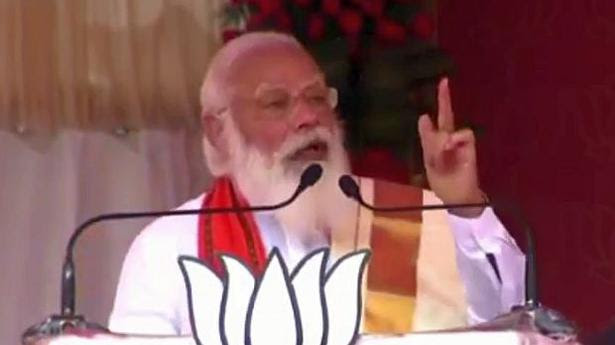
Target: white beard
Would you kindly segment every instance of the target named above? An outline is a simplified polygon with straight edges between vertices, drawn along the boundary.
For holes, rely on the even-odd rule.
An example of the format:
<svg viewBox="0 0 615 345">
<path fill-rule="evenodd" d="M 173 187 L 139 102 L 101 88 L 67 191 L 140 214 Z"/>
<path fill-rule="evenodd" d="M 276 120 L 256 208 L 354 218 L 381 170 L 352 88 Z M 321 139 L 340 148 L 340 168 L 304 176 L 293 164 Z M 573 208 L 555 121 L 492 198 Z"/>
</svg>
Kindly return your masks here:
<svg viewBox="0 0 615 345">
<path fill-rule="evenodd" d="M 341 175 L 349 173 L 349 164 L 342 142 L 342 131 L 338 127 L 331 131 L 321 127 L 288 138 L 270 160 L 252 146 L 248 146 L 229 113 L 225 118 L 223 137 L 228 138 L 227 145 L 231 159 L 230 169 L 233 180 L 243 195 L 251 205 L 272 205 L 288 199 L 296 189 L 304 169 L 314 162 L 308 161 L 289 161 L 288 157 L 315 140 L 325 141 L 328 147 L 326 160 L 316 162 L 323 166 L 323 175 L 315 185 L 305 190 L 292 204 L 272 212 L 287 235 L 306 246 L 330 238 L 330 231 L 340 229 L 356 215 L 356 204 L 342 193 L 338 185 L 338 180 Z"/>
</svg>

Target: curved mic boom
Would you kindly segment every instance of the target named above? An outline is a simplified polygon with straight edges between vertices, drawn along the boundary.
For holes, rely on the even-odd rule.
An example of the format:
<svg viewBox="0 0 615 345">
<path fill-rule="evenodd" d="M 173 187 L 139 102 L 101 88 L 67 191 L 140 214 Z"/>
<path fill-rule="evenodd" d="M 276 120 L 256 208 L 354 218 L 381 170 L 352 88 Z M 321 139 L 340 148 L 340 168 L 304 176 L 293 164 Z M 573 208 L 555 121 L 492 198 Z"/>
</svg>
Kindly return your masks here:
<svg viewBox="0 0 615 345">
<path fill-rule="evenodd" d="M 107 220 L 133 219 L 137 218 L 154 217 L 173 215 L 187 215 L 241 212 L 269 211 L 285 207 L 291 203 L 306 189 L 318 182 L 322 175 L 322 166 L 314 163 L 307 167 L 302 174 L 300 181 L 294 193 L 286 200 L 277 204 L 269 206 L 239 207 L 163 211 L 103 214 L 89 219 L 76 228 L 68 241 L 62 270 L 61 285 L 61 309 L 60 314 L 51 315 L 42 322 L 32 326 L 25 330 L 22 335 L 22 343 L 28 343 L 33 339 L 66 333 L 71 329 L 79 331 L 84 329 L 102 331 L 108 331 L 102 326 L 85 320 L 83 316 L 75 314 L 75 287 L 76 279 L 75 266 L 73 260 L 74 249 L 79 238 L 91 225 Z"/>
<path fill-rule="evenodd" d="M 433 210 L 443 210 L 462 208 L 466 208 L 487 207 L 492 205 L 488 202 L 476 203 L 450 204 L 427 205 L 419 206 L 405 206 L 383 207 L 376 207 L 365 202 L 361 195 L 359 187 L 352 177 L 348 175 L 343 175 L 338 179 L 338 184 L 343 193 L 348 197 L 357 201 L 361 205 L 375 212 L 399 212 L 410 211 Z"/>
<path fill-rule="evenodd" d="M 526 295 L 525 301 L 520 312 L 535 312 L 535 324 L 543 334 L 573 334 L 575 331 L 575 326 L 558 313 L 552 310 L 542 307 L 539 301 L 538 294 L 536 255 L 535 243 L 532 230 L 518 206 L 511 203 L 500 201 L 494 203 L 493 201 L 481 203 L 465 204 L 449 204 L 414 206 L 376 207 L 365 202 L 361 195 L 359 186 L 351 176 L 347 175 L 342 175 L 338 181 L 339 187 L 346 196 L 357 201 L 361 205 L 373 211 L 380 212 L 393 212 L 449 209 L 475 207 L 487 207 L 489 206 L 501 208 L 511 213 L 524 230 L 526 238 L 526 275 L 525 279 Z"/>
<path fill-rule="evenodd" d="M 61 286 L 61 316 L 75 316 L 75 268 L 73 260 L 74 249 L 78 239 L 87 228 L 96 223 L 107 220 L 132 219 L 136 218 L 155 217 L 175 215 L 189 215 L 218 213 L 241 212 L 269 211 L 278 209 L 286 206 L 293 202 L 303 191 L 312 186 L 321 178 L 323 169 L 319 164 L 313 163 L 304 170 L 301 176 L 300 181 L 294 193 L 286 200 L 275 205 L 233 208 L 197 209 L 162 211 L 119 213 L 102 214 L 89 219 L 80 225 L 72 234 L 67 244 L 65 258 L 62 271 Z"/>
<path fill-rule="evenodd" d="M 397 212 L 410 211 L 433 210 L 444 210 L 460 208 L 483 207 L 495 206 L 493 202 L 458 204 L 444 204 L 434 205 L 412 206 L 376 207 L 365 202 L 361 195 L 359 187 L 353 178 L 348 175 L 342 175 L 338 182 L 340 188 L 346 196 L 357 201 L 361 205 L 375 212 Z M 526 257 L 526 293 L 525 306 L 531 308 L 535 308 L 539 307 L 535 257 L 535 251 L 533 234 L 530 227 L 518 208 L 508 204 L 504 205 L 499 201 L 496 206 L 501 206 L 511 212 L 524 229 L 526 237 L 527 256 Z"/>
</svg>

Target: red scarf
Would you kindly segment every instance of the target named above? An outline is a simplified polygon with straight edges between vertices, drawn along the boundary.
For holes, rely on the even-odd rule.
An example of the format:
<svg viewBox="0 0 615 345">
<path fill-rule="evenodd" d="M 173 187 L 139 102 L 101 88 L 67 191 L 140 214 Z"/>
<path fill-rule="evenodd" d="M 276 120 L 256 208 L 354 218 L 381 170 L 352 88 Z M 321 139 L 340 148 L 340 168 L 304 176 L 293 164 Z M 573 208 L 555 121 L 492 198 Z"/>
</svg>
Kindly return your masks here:
<svg viewBox="0 0 615 345">
<path fill-rule="evenodd" d="M 253 274 L 259 275 L 263 272 L 266 261 L 265 251 L 257 225 L 251 212 L 239 212 L 241 213 L 201 214 L 198 221 L 198 255 L 200 259 L 208 263 L 220 276 L 224 276 L 224 269 L 219 254 L 230 254 L 238 258 L 252 269 Z M 250 205 L 240 194 L 234 192 L 232 183 L 229 178 L 223 177 L 216 179 L 211 190 L 204 199 L 202 208 L 217 208 L 246 207 Z"/>
</svg>

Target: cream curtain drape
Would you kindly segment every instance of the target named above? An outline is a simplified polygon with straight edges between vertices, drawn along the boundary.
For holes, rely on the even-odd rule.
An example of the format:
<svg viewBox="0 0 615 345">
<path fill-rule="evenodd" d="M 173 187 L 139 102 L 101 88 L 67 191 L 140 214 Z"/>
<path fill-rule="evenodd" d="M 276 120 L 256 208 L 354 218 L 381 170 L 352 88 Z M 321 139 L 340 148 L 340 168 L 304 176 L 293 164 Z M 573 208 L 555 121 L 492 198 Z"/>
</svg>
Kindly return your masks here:
<svg viewBox="0 0 615 345">
<path fill-rule="evenodd" d="M 0 5 L 0 121 L 0 127 L 22 131 L 43 131 L 67 127 L 82 128 L 129 128 L 177 126 L 187 122 L 193 124 L 198 117 L 198 89 L 208 60 L 218 42 L 215 23 L 219 21 L 219 0 L 1 0 Z"/>
<path fill-rule="evenodd" d="M 209 181 L 202 157 L 198 98 L 199 86 L 210 57 L 219 46 L 217 20 L 221 0 L 0 0 L 0 344 L 18 344 L 21 332 L 27 327 L 58 311 L 60 271 L 66 241 L 75 227 L 89 217 L 106 212 L 169 209 L 200 193 Z M 77 310 L 92 320 L 106 325 L 122 260 L 133 237 L 149 220 L 101 223 L 84 237 L 77 250 L 78 289 Z"/>
</svg>

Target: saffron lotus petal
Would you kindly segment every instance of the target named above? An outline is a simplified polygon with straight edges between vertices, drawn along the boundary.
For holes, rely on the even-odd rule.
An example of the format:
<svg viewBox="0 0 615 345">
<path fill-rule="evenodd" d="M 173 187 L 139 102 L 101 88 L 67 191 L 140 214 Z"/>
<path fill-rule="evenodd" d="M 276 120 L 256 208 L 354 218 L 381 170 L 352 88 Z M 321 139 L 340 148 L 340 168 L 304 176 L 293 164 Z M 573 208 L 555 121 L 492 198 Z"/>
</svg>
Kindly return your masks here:
<svg viewBox="0 0 615 345">
<path fill-rule="evenodd" d="M 207 344 L 217 345 L 223 343 L 219 330 L 218 323 L 218 316 L 222 308 L 221 303 L 224 288 L 222 283 L 217 275 L 203 263 L 197 259 L 182 256 L 178 260 L 186 285 L 189 304 L 189 312 L 194 339 L 207 339 Z M 201 312 L 206 309 L 209 312 Z"/>
<path fill-rule="evenodd" d="M 360 324 L 362 308 L 361 305 L 362 296 L 361 292 L 362 286 L 362 278 L 369 254 L 365 249 L 345 256 L 340 259 L 327 274 L 324 290 L 325 296 L 327 302 L 328 326 L 327 344 L 335 345 L 352 344 L 358 335 L 358 331 Z"/>
<path fill-rule="evenodd" d="M 246 319 L 251 298 L 253 294 L 255 284 L 255 280 L 252 274 L 245 265 L 233 257 L 223 255 L 221 258 L 224 264 L 227 275 L 227 279 L 226 288 L 223 299 L 224 306 L 222 319 L 223 323 L 222 327 L 224 331 L 223 336 L 229 345 L 241 344 L 245 344 Z M 204 308 L 202 313 L 209 313 L 209 310 Z"/>
<path fill-rule="evenodd" d="M 328 250 L 321 250 L 312 253 L 299 263 L 291 276 L 292 285 L 295 292 L 302 327 L 303 345 L 320 345 L 326 330 L 325 327 L 327 322 L 326 305 L 325 297 L 322 288 L 326 261 L 328 254 Z"/>
<path fill-rule="evenodd" d="M 248 318 L 248 328 L 246 334 L 249 338 L 252 345 L 291 344 L 302 344 L 301 329 L 301 324 L 287 268 L 281 259 L 278 251 L 274 249 L 271 253 L 264 273 L 256 288 Z"/>
</svg>

